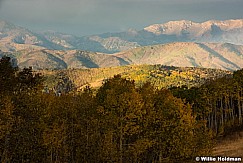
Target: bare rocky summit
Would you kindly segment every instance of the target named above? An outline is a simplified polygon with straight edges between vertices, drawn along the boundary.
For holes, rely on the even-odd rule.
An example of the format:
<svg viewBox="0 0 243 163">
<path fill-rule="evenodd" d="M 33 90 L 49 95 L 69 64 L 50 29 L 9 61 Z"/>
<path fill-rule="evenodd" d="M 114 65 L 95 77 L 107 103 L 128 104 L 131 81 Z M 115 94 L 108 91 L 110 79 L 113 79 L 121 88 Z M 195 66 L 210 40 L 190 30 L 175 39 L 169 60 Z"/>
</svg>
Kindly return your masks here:
<svg viewBox="0 0 243 163">
<path fill-rule="evenodd" d="M 222 21 L 212 20 L 201 23 L 198 23 L 186 20 L 176 21 L 171 21 L 167 23 L 163 24 L 157 24 L 146 27 L 144 30 L 155 34 L 156 35 L 177 35 L 175 36 L 186 41 L 209 42 L 224 42 L 236 44 L 242 44 L 243 42 L 243 19 L 239 19 L 237 20 L 228 20 Z"/>
</svg>

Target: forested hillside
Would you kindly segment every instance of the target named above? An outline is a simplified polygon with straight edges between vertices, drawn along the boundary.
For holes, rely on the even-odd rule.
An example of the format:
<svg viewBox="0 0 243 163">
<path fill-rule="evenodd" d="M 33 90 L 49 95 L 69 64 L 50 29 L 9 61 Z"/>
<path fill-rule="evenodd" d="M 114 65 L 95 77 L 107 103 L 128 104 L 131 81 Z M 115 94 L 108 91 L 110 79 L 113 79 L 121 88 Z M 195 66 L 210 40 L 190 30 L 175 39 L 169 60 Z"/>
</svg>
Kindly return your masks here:
<svg viewBox="0 0 243 163">
<path fill-rule="evenodd" d="M 232 128 L 234 129 L 238 129 L 242 128 L 242 123 L 243 123 L 242 119 L 243 107 L 243 70 L 239 70 L 234 72 L 233 77 L 228 77 L 226 76 L 215 80 L 209 81 L 199 87 L 193 87 L 189 89 L 185 88 L 181 88 L 175 87 L 171 88 L 172 94 L 179 98 L 186 99 L 186 101 L 193 105 L 194 110 L 199 113 L 198 118 L 202 119 L 207 120 L 207 124 L 209 128 L 213 130 L 217 135 L 223 134 L 226 132 L 230 132 Z"/>
<path fill-rule="evenodd" d="M 73 91 L 65 94 L 56 94 L 52 90 L 44 91 L 43 76 L 28 69 L 19 70 L 11 65 L 10 58 L 4 57 L 0 60 L 0 143 L 0 156 L 1 162 L 121 162 L 127 163 L 140 162 L 187 162 L 194 161 L 196 156 L 210 156 L 213 148 L 213 138 L 232 130 L 242 127 L 243 96 L 242 92 L 243 84 L 243 70 L 236 71 L 233 75 L 209 81 L 199 87 L 192 87 L 188 89 L 184 87 L 180 87 L 157 89 L 149 82 L 136 86 L 134 80 L 123 78 L 119 75 L 106 79 L 100 88 L 95 92 L 88 86 L 80 92 Z"/>
<path fill-rule="evenodd" d="M 48 89 L 53 89 L 60 92 L 68 92 L 65 90 L 80 90 L 87 86 L 94 88 L 99 88 L 105 80 L 112 77 L 117 74 L 121 74 L 121 77 L 129 79 L 134 80 L 137 87 L 142 85 L 147 82 L 149 82 L 154 85 L 154 87 L 161 89 L 162 88 L 167 88 L 175 86 L 178 87 L 185 85 L 188 87 L 199 86 L 206 82 L 207 80 L 211 80 L 225 76 L 232 76 L 232 72 L 223 70 L 215 69 L 198 68 L 190 67 L 178 67 L 159 65 L 128 65 L 130 66 L 125 66 L 106 68 L 80 69 L 54 70 L 39 70 L 36 71 L 44 75 L 44 82 Z"/>
</svg>

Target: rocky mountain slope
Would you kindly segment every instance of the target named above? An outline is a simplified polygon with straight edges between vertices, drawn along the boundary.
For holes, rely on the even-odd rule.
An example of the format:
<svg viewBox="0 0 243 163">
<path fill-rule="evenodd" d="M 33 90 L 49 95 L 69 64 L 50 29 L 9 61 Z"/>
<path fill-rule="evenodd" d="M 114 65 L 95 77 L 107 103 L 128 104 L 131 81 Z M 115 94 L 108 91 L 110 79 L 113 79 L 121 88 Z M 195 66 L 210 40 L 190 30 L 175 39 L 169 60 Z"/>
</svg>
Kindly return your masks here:
<svg viewBox="0 0 243 163">
<path fill-rule="evenodd" d="M 201 23 L 197 23 L 190 21 L 185 20 L 177 21 L 171 21 L 167 23 L 163 24 L 157 24 L 146 27 L 144 30 L 155 34 L 156 35 L 174 35 L 178 38 L 184 40 L 192 41 L 196 40 L 197 42 L 199 41 L 222 42 L 226 42 L 236 44 L 242 44 L 243 42 L 242 35 L 243 37 L 243 20 L 238 19 L 240 20 L 228 20 L 222 21 L 212 20 Z"/>
<path fill-rule="evenodd" d="M 226 21 L 211 20 L 206 22 L 198 23 L 186 20 L 176 21 L 172 21 L 162 24 L 156 24 L 148 26 L 141 30 L 133 30 L 131 29 L 127 31 L 118 33 L 107 33 L 99 35 L 86 37 L 88 39 L 97 38 L 93 41 L 97 41 L 99 43 L 107 50 L 111 53 L 121 51 L 125 49 L 130 49 L 134 47 L 144 46 L 151 45 L 162 44 L 174 42 L 195 42 L 224 43 L 228 43 L 240 45 L 243 45 L 243 19 L 239 19 L 237 20 L 224 20 Z M 111 44 L 108 45 L 100 40 L 113 40 Z M 120 40 L 124 40 L 125 44 L 119 45 Z M 93 50 L 91 49 L 85 49 L 88 50 Z"/>
<path fill-rule="evenodd" d="M 92 36 L 78 37 L 71 35 L 58 32 L 52 31 L 39 32 L 39 33 L 31 31 L 22 27 L 20 27 L 6 21 L 0 21 L 0 49 L 3 51 L 17 51 L 25 49 L 33 49 L 38 50 L 46 48 L 46 49 L 59 50 L 72 50 L 76 49 L 81 50 L 85 50 L 101 52 L 110 53 L 134 48 L 140 46 L 136 42 L 132 42 L 124 40 L 118 37 L 102 38 L 98 36 Z"/>
<path fill-rule="evenodd" d="M 236 20 L 227 20 L 223 21 L 211 20 L 206 22 L 198 23 L 186 20 L 176 21 L 172 21 L 162 24 L 156 24 L 148 26 L 141 30 L 135 30 L 131 29 L 125 32 L 113 33 L 106 33 L 98 35 L 79 37 L 52 31 L 48 31 L 39 33 L 33 32 L 27 29 L 20 27 L 14 25 L 5 21 L 0 21 L 0 48 L 4 51 L 14 51 L 31 48 L 36 49 L 45 48 L 55 50 L 74 50 L 74 49 L 100 52 L 107 53 L 113 53 L 131 49 L 142 46 L 161 44 L 176 42 L 199 42 L 222 43 L 227 43 L 243 45 L 243 19 Z"/>
<path fill-rule="evenodd" d="M 35 69 L 54 69 L 77 68 L 89 68 L 110 67 L 126 65 L 153 64 L 159 64 L 171 66 L 186 67 L 217 68 L 227 70 L 234 70 L 243 68 L 243 45 L 235 45 L 227 43 L 223 44 L 219 43 L 198 43 L 180 42 L 178 43 L 173 43 L 140 47 L 133 49 L 113 54 L 109 54 L 77 50 L 59 50 L 37 49 L 31 49 L 23 50 L 11 53 L 0 52 L 0 55 L 6 55 L 11 56 L 16 59 L 18 65 L 22 68 L 31 66 Z"/>
<path fill-rule="evenodd" d="M 11 23 L 4 21 L 0 21 L 0 49 L 3 51 L 16 51 L 24 49 L 41 49 L 45 48 L 52 49 L 62 49 L 63 47 L 50 41 L 46 39 L 43 35 L 35 33 L 29 30 L 22 27 L 17 26 Z"/>
<path fill-rule="evenodd" d="M 23 50 L 12 53 L 0 52 L 0 56 L 1 56 L 5 55 L 10 56 L 16 60 L 17 65 L 21 68 L 27 67 L 31 67 L 34 69 L 56 69 L 77 68 L 91 68 L 108 67 L 124 65 L 125 65 L 129 64 L 126 62 L 121 58 L 116 57 L 116 56 L 100 53 L 92 52 L 77 50 L 54 50 L 42 49 L 40 50 Z"/>
<path fill-rule="evenodd" d="M 233 70 L 243 68 L 243 46 L 235 45 L 227 43 L 223 44 L 217 43 L 195 43 L 181 42 L 179 43 L 172 43 L 160 45 L 157 45 L 142 47 L 119 53 L 115 54 L 115 56 L 119 57 L 130 64 L 160 64 L 172 66 L 185 67 L 194 67 L 215 68 Z"/>
</svg>

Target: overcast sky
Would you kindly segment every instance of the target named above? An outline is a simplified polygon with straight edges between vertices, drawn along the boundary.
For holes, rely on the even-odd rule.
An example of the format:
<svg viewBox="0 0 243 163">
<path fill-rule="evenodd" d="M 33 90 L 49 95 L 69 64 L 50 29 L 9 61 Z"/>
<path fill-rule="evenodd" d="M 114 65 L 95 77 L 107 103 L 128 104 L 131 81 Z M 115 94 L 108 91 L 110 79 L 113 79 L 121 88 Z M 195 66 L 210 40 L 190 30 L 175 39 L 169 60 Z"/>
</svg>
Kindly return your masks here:
<svg viewBox="0 0 243 163">
<path fill-rule="evenodd" d="M 80 36 L 84 35 L 97 34 L 108 32 L 115 32 L 124 31 L 131 28 L 140 30 L 149 25 L 167 22 L 171 20 L 179 20 L 183 19 L 190 20 L 197 22 L 200 22 L 212 19 L 222 20 L 229 19 L 243 19 L 243 0 L 0 0 L 0 19 L 7 20 L 21 26 L 27 27 L 32 30 L 37 30 L 41 31 L 46 30 L 53 30 L 73 34 Z"/>
</svg>

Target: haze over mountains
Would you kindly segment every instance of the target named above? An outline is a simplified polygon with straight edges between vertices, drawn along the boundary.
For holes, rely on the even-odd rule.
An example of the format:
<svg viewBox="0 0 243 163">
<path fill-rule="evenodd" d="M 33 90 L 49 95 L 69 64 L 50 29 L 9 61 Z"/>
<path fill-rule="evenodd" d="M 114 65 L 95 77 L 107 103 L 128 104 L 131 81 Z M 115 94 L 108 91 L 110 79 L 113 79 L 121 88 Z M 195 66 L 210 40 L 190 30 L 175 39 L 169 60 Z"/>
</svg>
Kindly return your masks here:
<svg viewBox="0 0 243 163">
<path fill-rule="evenodd" d="M 29 30 L 12 24 L 5 21 L 0 21 L 0 55 L 6 54 L 5 52 L 12 52 L 8 54 L 17 59 L 19 67 L 26 67 L 31 66 L 36 69 L 45 68 L 51 69 L 76 68 L 86 68 L 103 67 L 118 66 L 132 64 L 160 64 L 178 66 L 187 66 L 213 68 L 232 70 L 243 68 L 243 19 L 238 20 L 214 21 L 213 20 L 201 23 L 197 23 L 185 20 L 177 21 L 173 21 L 163 24 L 155 24 L 147 27 L 141 30 L 130 30 L 118 33 L 108 33 L 97 35 L 79 37 L 67 34 L 64 34 L 53 31 L 48 31 L 39 33 L 33 32 Z"/>
</svg>

